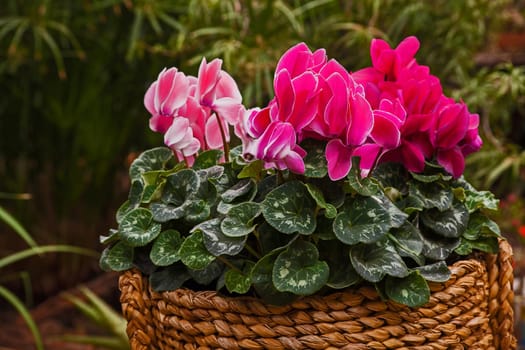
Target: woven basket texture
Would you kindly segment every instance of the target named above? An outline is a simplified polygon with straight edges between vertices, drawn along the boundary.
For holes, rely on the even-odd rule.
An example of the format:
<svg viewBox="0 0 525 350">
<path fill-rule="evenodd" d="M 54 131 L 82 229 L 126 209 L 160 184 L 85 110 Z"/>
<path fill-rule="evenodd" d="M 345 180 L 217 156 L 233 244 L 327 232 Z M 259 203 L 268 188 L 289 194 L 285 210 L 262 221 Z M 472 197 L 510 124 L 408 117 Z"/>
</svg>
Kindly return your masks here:
<svg viewBox="0 0 525 350">
<path fill-rule="evenodd" d="M 185 289 L 159 293 L 153 292 L 148 285 L 148 279 L 136 270 L 125 271 L 120 277 L 121 303 L 124 315 L 128 322 L 127 331 L 132 350 L 159 349 L 343 349 L 351 350 L 374 349 L 425 350 L 466 349 L 516 350 L 516 339 L 513 332 L 513 292 L 512 249 L 506 241 L 501 241 L 499 255 L 488 254 L 466 260 L 459 261 L 450 266 L 452 277 L 445 283 L 430 283 L 431 293 L 430 301 L 422 307 L 412 308 L 393 302 L 383 302 L 373 287 L 365 286 L 325 296 L 312 296 L 303 298 L 287 306 L 270 306 L 257 299 L 248 297 L 225 297 L 211 291 L 193 291 Z"/>
</svg>

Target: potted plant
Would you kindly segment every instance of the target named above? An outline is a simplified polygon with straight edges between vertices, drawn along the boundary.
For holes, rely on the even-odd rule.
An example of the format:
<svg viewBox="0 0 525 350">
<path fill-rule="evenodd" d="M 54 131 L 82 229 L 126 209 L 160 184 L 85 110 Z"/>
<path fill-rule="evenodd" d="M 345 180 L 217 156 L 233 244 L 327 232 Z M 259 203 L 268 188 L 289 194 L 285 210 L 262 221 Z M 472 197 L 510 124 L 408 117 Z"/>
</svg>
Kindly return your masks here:
<svg viewBox="0 0 525 350">
<path fill-rule="evenodd" d="M 265 107 L 245 109 L 235 80 L 221 68 L 221 60 L 202 61 L 196 78 L 172 68 L 163 70 L 145 94 L 144 105 L 151 114 L 150 129 L 163 134 L 166 146 L 145 151 L 130 165 L 130 197 L 117 212 L 118 227 L 101 240 L 107 247 L 101 256 L 101 267 L 123 272 L 120 283 L 123 307 L 133 348 L 320 349 L 324 348 L 381 349 L 415 346 L 446 349 L 465 344 L 478 348 L 513 348 L 510 251 L 501 239 L 498 227 L 485 213 L 497 209 L 497 201 L 490 192 L 477 190 L 462 177 L 465 156 L 482 147 L 478 132 L 479 116 L 468 111 L 467 106 L 444 95 L 439 79 L 414 59 L 420 43 L 410 36 L 393 49 L 383 39 L 371 41 L 372 66 L 351 73 L 320 49 L 313 52 L 302 42 L 287 50 L 277 64 L 274 80 L 275 97 Z"/>
</svg>

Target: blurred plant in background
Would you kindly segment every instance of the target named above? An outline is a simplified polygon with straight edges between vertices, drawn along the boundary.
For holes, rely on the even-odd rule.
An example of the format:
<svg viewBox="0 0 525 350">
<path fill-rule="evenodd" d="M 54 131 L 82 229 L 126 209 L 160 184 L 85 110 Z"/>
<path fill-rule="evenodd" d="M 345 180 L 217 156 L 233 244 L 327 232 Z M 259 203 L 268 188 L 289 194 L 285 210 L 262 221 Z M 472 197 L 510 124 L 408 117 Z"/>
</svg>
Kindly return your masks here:
<svg viewBox="0 0 525 350">
<path fill-rule="evenodd" d="M 416 35 L 423 43 L 417 56 L 421 63 L 432 67 L 434 75 L 440 76 L 447 94 L 464 97 L 471 109 L 482 116 L 485 145 L 470 161 L 466 176 L 477 187 L 491 189 L 503 197 L 512 191 L 524 197 L 525 133 L 524 68 L 510 64 L 482 67 L 476 66 L 475 55 L 485 49 L 500 29 L 509 26 L 509 8 L 523 16 L 523 0 L 471 0 L 467 1 L 373 0 L 353 1 L 333 0 L 3 0 L 0 9 L 0 163 L 1 192 L 30 192 L 34 199 L 23 204 L 10 202 L 5 204 L 27 227 L 37 241 L 47 244 L 70 244 L 99 249 L 97 237 L 114 223 L 113 213 L 128 191 L 125 159 L 132 160 L 136 153 L 159 143 L 144 127 L 148 116 L 141 102 L 151 78 L 165 66 L 175 66 L 195 76 L 201 56 L 222 58 L 226 69 L 239 84 L 247 106 L 259 105 L 271 95 L 274 65 L 280 54 L 297 42 L 304 41 L 312 48 L 325 47 L 329 56 L 337 56 L 346 67 L 363 67 L 370 64 L 368 49 L 371 38 L 378 37 L 395 44 L 408 35 Z M 53 274 L 34 289 L 46 294 L 75 283 L 98 271 L 96 264 L 78 256 L 66 260 L 59 256 L 45 268 Z M 20 249 L 5 238 L 0 235 L 0 246 Z"/>
</svg>

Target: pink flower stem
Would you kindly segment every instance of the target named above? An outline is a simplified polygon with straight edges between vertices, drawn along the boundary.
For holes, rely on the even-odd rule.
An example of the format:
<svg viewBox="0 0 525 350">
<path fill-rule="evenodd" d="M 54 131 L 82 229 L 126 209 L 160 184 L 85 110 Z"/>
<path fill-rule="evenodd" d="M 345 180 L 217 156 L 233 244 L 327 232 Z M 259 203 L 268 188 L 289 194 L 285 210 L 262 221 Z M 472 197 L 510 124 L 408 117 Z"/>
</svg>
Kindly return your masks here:
<svg viewBox="0 0 525 350">
<path fill-rule="evenodd" d="M 221 133 L 221 137 L 223 142 L 223 147 L 225 159 L 225 162 L 228 163 L 229 161 L 229 147 L 226 137 L 222 122 L 221 121 L 217 112 L 215 110 L 215 115 L 217 119 L 219 127 Z"/>
</svg>

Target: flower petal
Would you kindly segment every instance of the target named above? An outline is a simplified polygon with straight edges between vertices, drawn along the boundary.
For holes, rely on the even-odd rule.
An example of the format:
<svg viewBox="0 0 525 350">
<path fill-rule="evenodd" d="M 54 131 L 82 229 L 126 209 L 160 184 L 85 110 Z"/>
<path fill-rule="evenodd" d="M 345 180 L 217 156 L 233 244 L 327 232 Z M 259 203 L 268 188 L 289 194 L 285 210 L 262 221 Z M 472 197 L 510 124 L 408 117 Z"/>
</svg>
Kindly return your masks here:
<svg viewBox="0 0 525 350">
<path fill-rule="evenodd" d="M 352 157 L 359 157 L 360 159 L 359 165 L 361 177 L 366 177 L 374 167 L 379 154 L 381 150 L 381 146 L 376 144 L 365 144 L 355 148 L 352 152 Z"/>
<path fill-rule="evenodd" d="M 350 172 L 351 166 L 352 148 L 343 144 L 343 142 L 339 139 L 333 139 L 328 142 L 325 152 L 327 161 L 328 172 L 330 179 L 334 181 L 339 180 L 343 178 Z"/>
<path fill-rule="evenodd" d="M 369 135 L 373 127 L 373 121 L 374 123 L 373 114 L 370 105 L 364 97 L 358 94 L 354 94 L 351 99 L 350 106 L 351 112 L 350 123 L 347 130 L 346 139 L 346 144 L 355 146 L 363 144 Z"/>
<path fill-rule="evenodd" d="M 446 150 L 439 150 L 437 154 L 437 160 L 440 165 L 448 172 L 454 176 L 455 178 L 459 178 L 463 173 L 465 168 L 465 162 L 464 157 L 462 153 L 458 147 Z"/>
<path fill-rule="evenodd" d="M 373 140 L 380 146 L 387 149 L 392 149 L 398 147 L 400 143 L 401 138 L 401 134 L 399 128 L 396 124 L 397 117 L 390 113 L 382 110 L 374 110 L 374 125 L 370 135 Z"/>
</svg>

